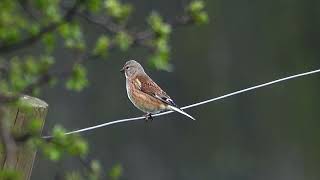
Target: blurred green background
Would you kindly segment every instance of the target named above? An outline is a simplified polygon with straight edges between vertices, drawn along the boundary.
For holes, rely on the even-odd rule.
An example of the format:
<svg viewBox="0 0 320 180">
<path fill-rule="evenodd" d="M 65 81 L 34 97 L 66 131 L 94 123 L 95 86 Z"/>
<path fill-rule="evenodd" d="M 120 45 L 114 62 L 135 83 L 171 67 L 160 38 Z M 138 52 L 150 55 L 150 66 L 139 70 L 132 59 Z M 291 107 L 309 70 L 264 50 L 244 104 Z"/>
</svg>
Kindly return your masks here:
<svg viewBox="0 0 320 180">
<path fill-rule="evenodd" d="M 88 140 L 90 147 L 90 158 L 99 159 L 106 170 L 118 163 L 123 166 L 123 180 L 177 180 L 212 179 L 239 180 L 243 179 L 258 180 L 270 179 L 277 180 L 320 179 L 320 114 L 319 75 L 313 75 L 283 83 L 187 110 L 198 121 L 190 121 L 185 117 L 176 113 L 157 118 L 151 124 L 140 121 L 114 125 L 82 134 Z M 235 0 L 206 0 L 206 9 L 211 20 L 207 26 L 179 28 L 172 34 L 172 52 L 171 61 L 175 70 L 170 73 L 147 68 L 147 72 L 181 106 L 211 98 L 254 85 L 290 75 L 311 70 L 320 67 L 319 35 L 320 29 L 320 1 L 286 0 L 243 1 Z M 90 86 L 80 93 L 75 93 L 65 90 L 62 85 L 51 89 L 45 89 L 42 97 L 50 106 L 45 126 L 47 133 L 57 123 L 70 130 L 86 127 L 122 118 L 139 116 L 143 114 L 133 106 L 126 96 L 124 76 L 119 72 L 126 60 L 135 59 L 148 68 L 145 49 L 140 48 L 124 53 L 114 53 L 105 61 L 92 61 L 88 63 Z M 174 1 L 166 0 L 150 1 L 146 0 L 140 1 L 130 1 L 136 8 L 131 23 L 140 25 L 143 18 L 154 8 L 166 17 L 177 14 L 188 1 Z M 81 167 L 81 163 L 76 159 L 70 158 L 57 163 L 50 163 L 37 155 L 31 180 L 53 179 L 55 172 Z M 62 47 L 57 49 L 59 63 L 67 63 L 71 57 L 66 56 Z M 93 39 L 99 30 L 83 22 Z"/>
</svg>

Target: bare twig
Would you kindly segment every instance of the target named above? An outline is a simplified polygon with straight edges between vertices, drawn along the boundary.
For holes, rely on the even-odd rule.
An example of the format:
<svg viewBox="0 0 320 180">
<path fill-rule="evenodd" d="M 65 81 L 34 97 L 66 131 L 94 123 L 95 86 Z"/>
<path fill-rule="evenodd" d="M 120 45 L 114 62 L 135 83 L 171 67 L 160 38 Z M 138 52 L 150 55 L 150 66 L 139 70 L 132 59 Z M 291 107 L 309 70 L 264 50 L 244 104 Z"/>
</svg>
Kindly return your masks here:
<svg viewBox="0 0 320 180">
<path fill-rule="evenodd" d="M 186 25 L 194 23 L 194 22 L 191 17 L 191 16 L 185 14 L 181 16 L 176 16 L 173 20 L 169 20 L 169 22 L 168 22 L 172 27 L 176 27 L 184 25 Z"/>
<path fill-rule="evenodd" d="M 87 173 L 87 174 L 94 173 L 95 173 L 94 170 L 93 168 L 92 170 L 91 162 L 92 164 L 93 160 L 87 156 L 88 157 L 82 157 L 78 156 L 77 158 L 85 169 Z M 99 178 L 100 179 L 105 179 L 106 175 L 103 170 L 101 173 L 100 171 Z"/>
<path fill-rule="evenodd" d="M 77 16 L 78 16 L 84 19 L 88 22 L 93 24 L 103 29 L 108 32 L 115 33 L 119 32 L 124 30 L 123 27 L 113 22 L 110 18 L 106 16 L 100 17 L 95 17 L 90 14 L 87 12 L 77 12 Z"/>
<path fill-rule="evenodd" d="M 154 34 L 151 30 L 147 30 L 139 32 L 133 32 L 116 23 L 112 21 L 112 19 L 106 16 L 100 17 L 101 18 L 95 17 L 90 14 L 86 12 L 77 12 L 76 15 L 84 19 L 88 22 L 101 28 L 107 32 L 114 34 L 115 34 L 122 31 L 126 32 L 132 36 L 133 40 L 133 45 L 138 45 L 149 48 L 149 49 L 153 51 L 154 47 L 147 42 L 145 41 L 154 38 Z M 171 20 L 168 20 L 168 24 L 169 24 L 174 28 L 179 26 L 191 24 L 193 22 L 190 16 L 185 14 L 186 15 L 178 16 L 176 17 Z"/>
<path fill-rule="evenodd" d="M 7 94 L 7 95 L 4 94 L 0 94 L 0 106 L 7 103 L 16 101 L 18 98 L 18 96 L 16 95 L 11 95 Z"/>
</svg>

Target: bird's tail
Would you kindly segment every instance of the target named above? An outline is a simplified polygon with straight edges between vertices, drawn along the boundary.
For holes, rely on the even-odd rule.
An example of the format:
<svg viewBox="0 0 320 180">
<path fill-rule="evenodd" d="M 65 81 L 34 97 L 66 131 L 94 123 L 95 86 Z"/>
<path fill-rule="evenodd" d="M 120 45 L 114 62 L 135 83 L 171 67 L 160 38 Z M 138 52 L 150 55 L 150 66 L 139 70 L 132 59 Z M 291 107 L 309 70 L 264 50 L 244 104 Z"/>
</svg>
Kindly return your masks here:
<svg viewBox="0 0 320 180">
<path fill-rule="evenodd" d="M 169 107 L 168 105 L 169 109 L 175 111 L 184 115 L 192 119 L 192 120 L 196 120 L 196 119 L 182 110 L 180 108 L 169 105 Z"/>
</svg>

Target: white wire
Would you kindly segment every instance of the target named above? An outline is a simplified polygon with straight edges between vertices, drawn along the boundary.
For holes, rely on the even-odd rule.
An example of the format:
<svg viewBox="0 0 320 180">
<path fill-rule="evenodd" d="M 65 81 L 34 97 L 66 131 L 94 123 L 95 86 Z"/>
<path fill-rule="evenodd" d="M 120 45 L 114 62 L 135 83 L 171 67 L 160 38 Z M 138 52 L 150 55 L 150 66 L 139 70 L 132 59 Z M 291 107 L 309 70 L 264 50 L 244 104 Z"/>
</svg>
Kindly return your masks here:
<svg viewBox="0 0 320 180">
<path fill-rule="evenodd" d="M 249 91 L 267 86 L 292 79 L 300 77 L 309 75 L 320 72 L 320 69 L 319 69 L 307 72 L 298 74 L 283 78 L 279 79 L 269 82 L 258 85 L 244 89 L 237 91 L 224 95 L 214 98 L 210 99 L 186 106 L 185 106 L 180 109 L 187 109 L 191 108 L 205 104 L 219 100 L 229 97 L 239 94 Z M 89 127 L 73 131 L 67 132 L 66 135 L 74 134 L 92 130 L 103 127 L 115 124 L 120 123 L 138 120 L 143 120 L 146 118 L 143 116 L 139 117 L 129 118 L 117 120 Z M 153 117 L 161 116 L 167 114 L 174 112 L 172 111 L 168 111 L 164 112 L 153 115 Z M 42 138 L 49 139 L 47 138 L 52 138 L 52 136 L 43 136 Z"/>
</svg>

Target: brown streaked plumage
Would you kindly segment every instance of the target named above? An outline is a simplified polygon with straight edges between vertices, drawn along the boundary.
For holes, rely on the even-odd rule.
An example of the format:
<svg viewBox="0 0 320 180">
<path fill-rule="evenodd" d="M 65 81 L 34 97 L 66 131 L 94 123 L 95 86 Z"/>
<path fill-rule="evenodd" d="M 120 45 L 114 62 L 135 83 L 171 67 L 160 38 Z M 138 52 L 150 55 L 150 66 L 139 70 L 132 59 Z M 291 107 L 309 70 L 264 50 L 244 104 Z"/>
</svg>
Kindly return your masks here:
<svg viewBox="0 0 320 180">
<path fill-rule="evenodd" d="M 152 119 L 152 114 L 158 113 L 162 111 L 168 110 L 172 110 L 180 113 L 187 116 L 192 119 L 195 120 L 194 118 L 179 108 L 169 96 L 146 74 L 142 66 L 137 62 L 133 60 L 128 60 L 120 72 L 124 72 L 126 79 L 126 85 L 127 93 L 128 97 L 133 104 L 139 109 L 144 112 L 147 113 L 146 118 L 148 119 Z"/>
</svg>

